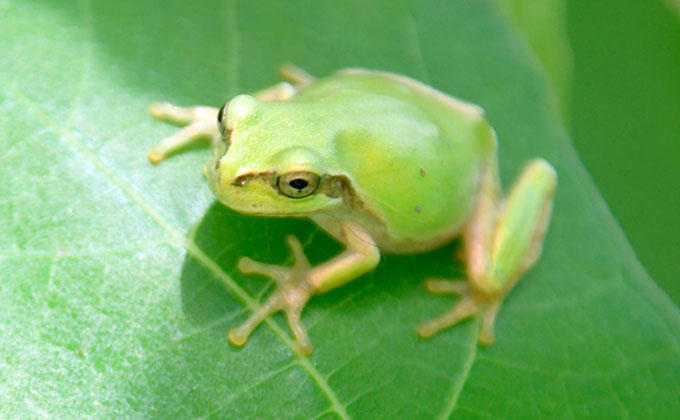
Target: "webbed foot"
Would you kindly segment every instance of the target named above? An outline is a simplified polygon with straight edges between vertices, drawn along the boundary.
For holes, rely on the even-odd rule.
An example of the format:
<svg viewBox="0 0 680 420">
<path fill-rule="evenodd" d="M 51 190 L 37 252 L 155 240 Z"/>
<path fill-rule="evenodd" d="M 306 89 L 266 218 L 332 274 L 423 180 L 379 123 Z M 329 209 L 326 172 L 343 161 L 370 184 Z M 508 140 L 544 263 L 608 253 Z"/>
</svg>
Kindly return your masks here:
<svg viewBox="0 0 680 420">
<path fill-rule="evenodd" d="M 536 262 L 542 251 L 543 240 L 551 213 L 554 192 L 557 184 L 557 176 L 554 168 L 544 160 L 538 159 L 529 163 L 503 204 L 499 203 L 495 193 L 482 194 L 479 205 L 465 232 L 466 253 L 469 281 L 430 280 L 427 284 L 429 291 L 435 293 L 454 293 L 462 296 L 451 311 L 436 319 L 418 327 L 419 334 L 426 338 L 479 312 L 482 322 L 478 340 L 486 346 L 494 341 L 494 325 L 498 311 L 505 297 L 515 285 L 522 274 Z M 498 187 L 494 176 L 486 176 L 484 191 L 493 191 Z"/>
<path fill-rule="evenodd" d="M 295 263 L 293 267 L 274 265 L 254 261 L 246 257 L 240 259 L 238 266 L 242 272 L 262 274 L 271 278 L 277 283 L 276 289 L 266 301 L 254 311 L 246 321 L 229 333 L 229 338 L 232 343 L 238 346 L 243 346 L 254 329 L 270 315 L 280 310 L 284 311 L 289 325 L 296 339 L 296 346 L 299 353 L 304 354 L 311 354 L 313 347 L 305 329 L 300 320 L 301 313 L 306 303 L 312 294 L 313 289 L 308 280 L 308 276 L 311 266 L 303 251 L 299 240 L 293 236 L 288 236 L 287 240 L 295 258 Z"/>
<path fill-rule="evenodd" d="M 480 343 L 487 345 L 493 344 L 494 338 L 494 327 L 496 315 L 504 296 L 491 299 L 480 297 L 471 291 L 466 281 L 456 281 L 436 279 L 431 279 L 427 281 L 428 292 L 439 294 L 457 294 L 462 297 L 454 306 L 451 310 L 440 317 L 420 325 L 417 329 L 418 334 L 424 338 L 428 338 L 442 330 L 452 326 L 477 313 L 482 314 L 482 327 L 479 336 Z"/>
</svg>

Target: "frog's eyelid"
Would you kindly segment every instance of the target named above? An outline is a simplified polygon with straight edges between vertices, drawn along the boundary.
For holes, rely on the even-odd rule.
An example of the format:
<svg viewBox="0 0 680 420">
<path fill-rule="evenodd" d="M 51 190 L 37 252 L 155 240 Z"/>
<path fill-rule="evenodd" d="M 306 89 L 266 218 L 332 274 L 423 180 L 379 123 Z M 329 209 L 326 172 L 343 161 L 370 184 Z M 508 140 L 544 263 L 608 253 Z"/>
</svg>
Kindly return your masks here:
<svg viewBox="0 0 680 420">
<path fill-rule="evenodd" d="M 223 119 L 225 114 L 225 110 L 227 109 L 229 102 L 226 102 L 219 110 L 217 116 L 217 122 L 218 128 L 221 134 L 224 135 L 225 129 L 223 122 Z"/>
<path fill-rule="evenodd" d="M 226 102 L 219 110 L 217 116 L 217 122 L 221 124 L 223 118 L 225 106 L 226 106 Z"/>
</svg>

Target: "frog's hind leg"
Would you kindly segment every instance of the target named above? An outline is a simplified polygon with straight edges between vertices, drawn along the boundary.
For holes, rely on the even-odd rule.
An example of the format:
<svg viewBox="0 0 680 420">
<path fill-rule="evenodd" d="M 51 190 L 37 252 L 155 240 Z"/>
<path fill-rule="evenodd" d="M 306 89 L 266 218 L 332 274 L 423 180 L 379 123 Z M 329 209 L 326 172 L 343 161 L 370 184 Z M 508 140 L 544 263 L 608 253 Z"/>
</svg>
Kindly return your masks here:
<svg viewBox="0 0 680 420">
<path fill-rule="evenodd" d="M 293 84 L 297 90 L 302 89 L 316 80 L 316 78 L 305 71 L 305 70 L 290 63 L 286 63 L 280 67 L 280 73 L 283 78 Z"/>
<path fill-rule="evenodd" d="M 149 158 L 152 163 L 156 164 L 175 152 L 189 145 L 198 141 L 214 141 L 220 138 L 219 128 L 216 122 L 218 112 L 217 108 L 204 106 L 184 107 L 180 107 L 167 103 L 156 103 L 151 105 L 150 110 L 153 117 L 160 120 L 166 121 L 179 126 L 185 126 L 174 134 L 164 139 L 149 150 Z"/>
<path fill-rule="evenodd" d="M 429 291 L 436 293 L 455 293 L 461 295 L 461 299 L 450 312 L 419 327 L 418 331 L 421 336 L 428 337 L 476 313 L 480 314 L 482 319 L 479 339 L 482 344 L 491 344 L 494 339 L 494 328 L 496 316 L 503 300 L 516 283 L 520 276 L 534 264 L 540 255 L 544 236 L 549 221 L 557 178 L 553 168 L 544 160 L 536 160 L 528 164 L 503 205 L 499 201 L 499 190 L 495 173 L 490 171 L 486 178 L 475 215 L 465 232 L 468 279 L 466 283 L 437 280 L 428 281 Z"/>
<path fill-rule="evenodd" d="M 302 69 L 289 63 L 282 65 L 280 70 L 280 74 L 286 81 L 277 84 L 273 86 L 259 91 L 253 94 L 255 98 L 261 101 L 284 101 L 289 99 L 294 96 L 296 92 L 307 86 L 317 79 L 315 78 Z"/>
<path fill-rule="evenodd" d="M 281 82 L 273 86 L 259 91 L 254 93 L 253 96 L 260 101 L 266 102 L 273 101 L 284 101 L 290 99 L 296 92 L 296 87 L 290 83 L 286 82 Z"/>
</svg>

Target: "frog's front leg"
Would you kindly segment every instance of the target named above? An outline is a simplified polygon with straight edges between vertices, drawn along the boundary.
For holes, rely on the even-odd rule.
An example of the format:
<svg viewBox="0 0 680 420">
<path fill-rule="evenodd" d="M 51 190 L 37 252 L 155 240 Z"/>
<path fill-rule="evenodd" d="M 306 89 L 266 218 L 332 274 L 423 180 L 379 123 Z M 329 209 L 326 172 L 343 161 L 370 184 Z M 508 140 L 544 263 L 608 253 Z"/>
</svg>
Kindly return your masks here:
<svg viewBox="0 0 680 420">
<path fill-rule="evenodd" d="M 468 270 L 468 281 L 429 280 L 428 289 L 434 293 L 455 293 L 461 295 L 461 299 L 451 311 L 439 318 L 417 327 L 419 334 L 426 338 L 476 313 L 481 313 L 482 323 L 479 339 L 482 344 L 491 344 L 494 339 L 495 318 L 503 300 L 522 274 L 534 264 L 541 253 L 544 235 L 549 221 L 557 178 L 555 170 L 545 161 L 538 159 L 527 165 L 504 204 L 497 199 L 499 192 L 497 177 L 491 171 L 487 176 L 474 218 L 465 232 L 466 259 Z"/>
<path fill-rule="evenodd" d="M 149 158 L 153 164 L 157 164 L 172 154 L 195 142 L 208 140 L 212 142 L 218 141 L 221 137 L 218 122 L 219 109 L 213 107 L 203 106 L 181 107 L 168 103 L 156 103 L 151 105 L 150 110 L 153 117 L 183 127 L 173 135 L 164 139 L 153 147 L 149 152 Z M 290 82 L 281 82 L 269 88 L 264 89 L 253 94 L 255 98 L 261 101 L 284 101 L 289 99 L 300 89 L 312 82 L 315 79 L 303 70 L 290 64 L 281 67 L 281 75 Z"/>
<path fill-rule="evenodd" d="M 296 338 L 297 349 L 302 354 L 312 353 L 313 347 L 306 331 L 300 320 L 301 313 L 310 296 L 330 290 L 358 277 L 374 268 L 379 263 L 380 253 L 373 239 L 360 225 L 350 222 L 346 222 L 342 224 L 343 240 L 348 248 L 337 256 L 313 268 L 306 257 L 298 240 L 292 236 L 288 237 L 288 242 L 295 256 L 295 263 L 293 267 L 278 266 L 257 262 L 245 257 L 239 261 L 239 269 L 245 273 L 257 273 L 270 277 L 276 281 L 277 285 L 276 289 L 263 305 L 258 307 L 244 323 L 230 332 L 229 339 L 236 345 L 243 345 L 254 329 L 271 314 L 280 310 L 284 311 L 291 329 Z"/>
<path fill-rule="evenodd" d="M 157 164 L 172 154 L 195 142 L 208 140 L 214 143 L 221 138 L 218 122 L 219 109 L 205 106 L 179 107 L 169 103 L 156 103 L 151 105 L 150 110 L 153 117 L 180 126 L 185 126 L 174 134 L 164 139 L 149 150 L 149 158 L 153 164 Z M 288 99 L 294 94 L 294 87 L 288 83 L 283 82 L 273 87 L 263 90 L 254 95 L 258 99 L 270 101 Z"/>
<path fill-rule="evenodd" d="M 220 138 L 220 134 L 217 122 L 218 109 L 206 106 L 180 107 L 167 103 L 153 103 L 150 108 L 152 116 L 157 119 L 169 122 L 176 125 L 185 126 L 170 137 L 165 138 L 151 149 L 148 156 L 152 163 L 156 164 L 160 162 L 171 154 L 197 141 L 208 140 L 215 141 Z"/>
</svg>

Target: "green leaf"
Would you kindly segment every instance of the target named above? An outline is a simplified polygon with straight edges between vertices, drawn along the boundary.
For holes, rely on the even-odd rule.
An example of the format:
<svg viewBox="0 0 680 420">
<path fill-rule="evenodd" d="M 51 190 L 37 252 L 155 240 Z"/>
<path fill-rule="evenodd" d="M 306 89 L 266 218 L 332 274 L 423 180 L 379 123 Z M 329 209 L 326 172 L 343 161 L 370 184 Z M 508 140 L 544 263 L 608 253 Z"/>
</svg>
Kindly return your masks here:
<svg viewBox="0 0 680 420">
<path fill-rule="evenodd" d="M 0 418 L 311 418 L 322 419 L 541 418 L 674 418 L 680 414 L 680 313 L 644 272 L 568 142 L 536 63 L 494 1 L 359 2 L 269 1 L 152 2 L 148 1 L 86 2 L 12 0 L 0 2 L 0 336 Z M 553 221 L 542 258 L 510 295 L 500 312 L 495 345 L 481 349 L 476 342 L 477 321 L 469 321 L 424 342 L 416 337 L 413 326 L 450 308 L 452 299 L 427 295 L 421 281 L 431 275 L 461 276 L 463 267 L 451 258 L 459 243 L 423 256 L 386 256 L 374 273 L 311 301 L 303 317 L 316 348 L 310 357 L 296 357 L 284 320 L 279 315 L 257 330 L 243 350 L 229 346 L 225 333 L 240 322 L 269 289 L 266 280 L 242 275 L 233 267 L 241 255 L 274 262 L 290 261 L 283 238 L 292 232 L 300 237 L 313 261 L 322 261 L 339 250 L 338 245 L 307 221 L 240 216 L 214 203 L 199 170 L 208 152 L 195 149 L 154 167 L 146 159 L 147 148 L 175 129 L 150 119 L 147 105 L 158 100 L 219 105 L 231 96 L 273 84 L 278 65 L 289 60 L 320 76 L 347 65 L 383 69 L 410 75 L 447 92 L 482 105 L 500 136 L 502 176 L 508 186 L 528 158 L 542 156 L 554 163 L 560 176 Z"/>
<path fill-rule="evenodd" d="M 571 77 L 572 55 L 568 40 L 566 26 L 566 0 L 544 0 L 540 1 L 528 0 L 497 0 L 507 12 L 509 17 L 521 33 L 528 43 L 544 69 L 554 89 L 559 107 L 565 121 L 570 121 L 569 110 L 571 91 Z"/>
<path fill-rule="evenodd" d="M 671 10 L 680 15 L 680 0 L 665 0 L 665 2 Z"/>
</svg>

